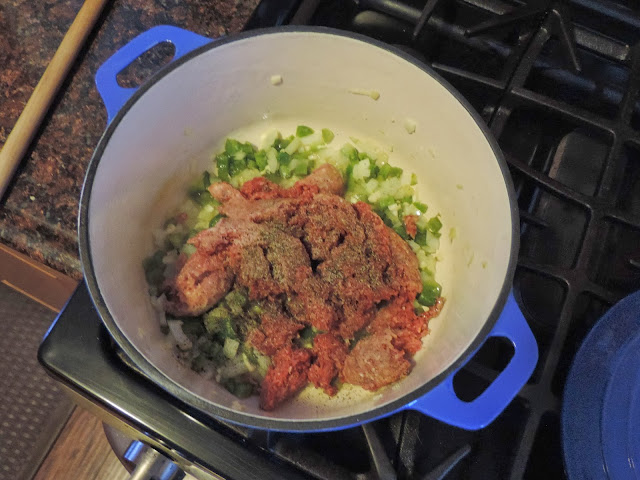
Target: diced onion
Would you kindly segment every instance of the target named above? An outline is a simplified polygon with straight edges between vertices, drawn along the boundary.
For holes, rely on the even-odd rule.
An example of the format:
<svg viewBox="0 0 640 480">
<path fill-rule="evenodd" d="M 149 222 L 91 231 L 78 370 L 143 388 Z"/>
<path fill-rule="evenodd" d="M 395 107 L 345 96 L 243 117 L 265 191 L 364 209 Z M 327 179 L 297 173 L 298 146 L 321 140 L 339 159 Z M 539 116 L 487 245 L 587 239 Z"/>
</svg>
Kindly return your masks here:
<svg viewBox="0 0 640 480">
<path fill-rule="evenodd" d="M 270 148 L 267 152 L 267 165 L 265 169 L 266 173 L 273 173 L 277 172 L 278 168 L 278 163 L 276 154 L 276 150 L 274 148 Z"/>
<path fill-rule="evenodd" d="M 280 133 L 276 130 L 275 129 L 269 131 L 263 135 L 261 140 L 262 144 L 262 148 L 266 150 L 270 148 L 274 143 L 276 139 L 280 137 Z"/>
<path fill-rule="evenodd" d="M 411 134 L 415 133 L 417 125 L 415 121 L 411 119 L 407 118 L 404 123 L 404 126 L 407 132 L 407 133 Z"/>
<path fill-rule="evenodd" d="M 231 338 L 226 338 L 223 348 L 223 353 L 227 358 L 232 359 L 236 356 L 239 346 L 239 341 Z"/>
<path fill-rule="evenodd" d="M 283 83 L 283 79 L 282 75 L 272 75 L 270 78 L 270 80 L 271 84 L 275 86 L 279 85 Z"/>
<path fill-rule="evenodd" d="M 352 172 L 352 178 L 355 180 L 361 180 L 365 178 L 369 177 L 371 168 L 369 159 L 364 159 L 354 165 Z"/>
<path fill-rule="evenodd" d="M 177 347 L 181 350 L 186 351 L 192 349 L 193 345 L 190 339 L 183 333 L 182 326 L 183 322 L 179 320 L 169 320 L 167 321 L 170 333 L 173 337 L 176 342 Z"/>
<path fill-rule="evenodd" d="M 300 138 L 296 137 L 291 141 L 291 143 L 283 150 L 290 155 L 291 155 L 298 151 L 302 146 L 302 142 Z"/>
<path fill-rule="evenodd" d="M 235 362 L 229 363 L 218 369 L 218 374 L 216 380 L 219 381 L 224 380 L 238 376 L 243 374 L 249 372 L 249 371 L 242 358 L 238 358 Z"/>
<path fill-rule="evenodd" d="M 151 297 L 150 301 L 155 313 L 159 323 L 162 328 L 168 327 L 164 306 L 165 306 L 166 297 L 164 293 L 158 297 Z"/>
</svg>

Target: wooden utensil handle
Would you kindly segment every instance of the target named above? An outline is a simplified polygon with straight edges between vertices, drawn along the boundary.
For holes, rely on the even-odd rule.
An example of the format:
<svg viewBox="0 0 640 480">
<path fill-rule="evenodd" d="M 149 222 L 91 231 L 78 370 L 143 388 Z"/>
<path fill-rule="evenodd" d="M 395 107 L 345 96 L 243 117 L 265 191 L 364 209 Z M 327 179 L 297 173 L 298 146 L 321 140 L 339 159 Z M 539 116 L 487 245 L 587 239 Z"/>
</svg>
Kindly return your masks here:
<svg viewBox="0 0 640 480">
<path fill-rule="evenodd" d="M 30 144 L 56 93 L 65 78 L 77 55 L 94 25 L 107 0 L 86 0 L 81 8 L 54 55 L 28 101 L 0 152 L 0 199 L 1 199 L 16 169 Z"/>
</svg>

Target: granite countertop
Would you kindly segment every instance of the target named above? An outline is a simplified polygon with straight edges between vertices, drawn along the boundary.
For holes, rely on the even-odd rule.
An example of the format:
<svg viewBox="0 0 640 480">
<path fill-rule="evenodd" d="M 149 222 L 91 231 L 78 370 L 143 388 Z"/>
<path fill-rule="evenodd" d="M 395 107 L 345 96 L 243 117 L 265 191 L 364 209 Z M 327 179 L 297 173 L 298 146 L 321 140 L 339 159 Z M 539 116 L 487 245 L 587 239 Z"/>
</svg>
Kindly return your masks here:
<svg viewBox="0 0 640 480">
<path fill-rule="evenodd" d="M 97 68 L 119 48 L 140 33 L 154 26 L 164 24 L 175 25 L 209 37 L 216 37 L 241 30 L 260 0 L 116 0 L 108 2 L 100 19 L 56 99 L 37 136 L 0 204 L 0 242 L 76 279 L 81 279 L 81 266 L 77 250 L 77 219 L 80 194 L 86 168 L 106 124 L 106 112 L 95 87 L 93 78 Z M 0 148 L 5 141 L 30 95 L 82 4 L 82 0 L 4 0 L 0 5 Z M 167 51 L 161 48 L 143 58 L 121 82 L 130 87 L 147 75 Z"/>
</svg>

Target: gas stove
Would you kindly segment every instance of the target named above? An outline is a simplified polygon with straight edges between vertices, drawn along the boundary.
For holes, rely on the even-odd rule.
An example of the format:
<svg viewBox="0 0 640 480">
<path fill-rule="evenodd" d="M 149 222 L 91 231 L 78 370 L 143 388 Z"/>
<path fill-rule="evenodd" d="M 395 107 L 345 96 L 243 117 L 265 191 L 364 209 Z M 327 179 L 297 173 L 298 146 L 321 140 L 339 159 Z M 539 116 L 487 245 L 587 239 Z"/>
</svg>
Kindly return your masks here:
<svg viewBox="0 0 640 480">
<path fill-rule="evenodd" d="M 640 286 L 640 80 L 640 14 L 632 10 L 634 2 L 588 0 L 509 2 L 497 0 L 287 0 L 262 0 L 247 25 L 247 29 L 292 23 L 320 25 L 353 31 L 393 44 L 427 63 L 462 93 L 482 116 L 502 148 L 516 186 L 521 220 L 521 248 L 513 291 L 537 340 L 541 358 L 527 385 L 492 424 L 476 433 L 462 430 L 409 410 L 361 427 L 335 432 L 307 434 L 257 431 L 217 421 L 188 407 L 147 380 L 115 346 L 95 311 L 85 286 L 80 285 L 44 340 L 39 353 L 42 364 L 82 403 L 134 437 L 171 456 L 181 467 L 196 474 L 205 471 L 229 479 L 273 478 L 366 479 L 410 479 L 565 478 L 560 431 L 560 406 L 564 384 L 573 356 L 590 327 L 610 306 Z M 513 349 L 505 342 L 492 338 L 454 378 L 454 386 L 461 399 L 471 400 L 481 393 L 504 367 Z"/>
</svg>

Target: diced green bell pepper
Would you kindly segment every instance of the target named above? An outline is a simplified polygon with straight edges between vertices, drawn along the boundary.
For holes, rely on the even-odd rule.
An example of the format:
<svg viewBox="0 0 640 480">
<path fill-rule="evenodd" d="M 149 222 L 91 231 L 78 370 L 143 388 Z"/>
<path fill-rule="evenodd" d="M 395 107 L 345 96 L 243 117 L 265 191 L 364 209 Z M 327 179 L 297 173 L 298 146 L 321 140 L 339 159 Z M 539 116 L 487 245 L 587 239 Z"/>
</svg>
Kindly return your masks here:
<svg viewBox="0 0 640 480">
<path fill-rule="evenodd" d="M 426 212 L 428 208 L 426 204 L 419 202 L 414 202 L 413 204 L 421 213 L 425 213 Z"/>
<path fill-rule="evenodd" d="M 296 136 L 299 137 L 305 137 L 310 135 L 314 133 L 313 129 L 307 126 L 301 125 L 299 125 L 296 129 Z"/>
<path fill-rule="evenodd" d="M 323 141 L 328 144 L 329 143 L 333 140 L 335 136 L 333 132 L 328 129 L 324 128 L 323 127 L 322 132 Z"/>
<path fill-rule="evenodd" d="M 265 152 L 261 150 L 255 154 L 255 161 L 258 169 L 262 171 L 266 168 L 267 164 L 267 157 Z"/>
<path fill-rule="evenodd" d="M 298 176 L 305 176 L 308 174 L 309 168 L 309 164 L 310 163 L 305 160 L 299 160 L 293 171 L 294 174 Z"/>
<path fill-rule="evenodd" d="M 246 160 L 233 158 L 231 161 L 229 168 L 229 175 L 233 177 L 237 175 L 241 172 L 247 167 L 247 163 Z"/>
<path fill-rule="evenodd" d="M 215 226 L 221 219 L 225 217 L 225 215 L 221 214 L 217 214 L 210 220 L 209 224 L 209 228 L 211 228 Z"/>
<path fill-rule="evenodd" d="M 420 304 L 424 306 L 431 306 L 435 304 L 441 293 L 441 286 L 437 282 L 433 281 L 423 282 L 423 288 L 422 292 L 418 295 L 417 299 Z"/>
<path fill-rule="evenodd" d="M 291 161 L 291 157 L 287 152 L 281 151 L 280 151 L 277 156 L 278 162 L 280 165 L 288 165 Z"/>
<path fill-rule="evenodd" d="M 440 220 L 438 216 L 434 216 L 429 220 L 427 224 L 427 228 L 432 232 L 434 233 L 438 233 L 442 226 L 442 222 Z"/>
<path fill-rule="evenodd" d="M 217 169 L 217 175 L 221 180 L 225 181 L 229 181 L 229 174 L 230 162 L 229 157 L 225 154 L 221 154 L 216 157 Z"/>
</svg>

